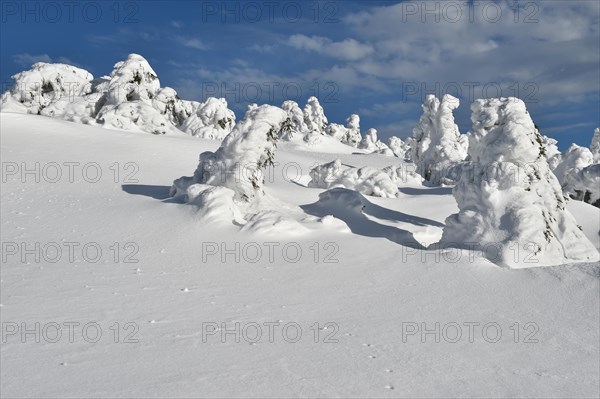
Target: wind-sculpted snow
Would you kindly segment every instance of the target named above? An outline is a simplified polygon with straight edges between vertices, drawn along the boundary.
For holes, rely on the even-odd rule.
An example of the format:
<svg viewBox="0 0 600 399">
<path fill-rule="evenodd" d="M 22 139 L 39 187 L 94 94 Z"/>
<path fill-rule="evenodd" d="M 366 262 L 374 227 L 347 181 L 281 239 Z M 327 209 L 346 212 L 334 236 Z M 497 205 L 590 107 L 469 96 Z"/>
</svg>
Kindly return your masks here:
<svg viewBox="0 0 600 399">
<path fill-rule="evenodd" d="M 548 162 L 550 169 L 553 170 L 557 167 L 561 160 L 561 154 L 559 150 L 557 145 L 558 141 L 544 135 L 541 135 L 542 144 L 544 148 L 544 154 Z"/>
<path fill-rule="evenodd" d="M 491 260 L 514 268 L 562 264 L 574 261 L 596 261 L 600 255 L 581 231 L 572 215 L 565 208 L 565 201 L 559 182 L 548 166 L 541 137 L 529 115 L 523 102 L 515 98 L 476 100 L 472 106 L 473 131 L 470 136 L 469 153 L 471 161 L 462 167 L 462 176 L 453 191 L 460 212 L 447 218 L 441 242 L 448 246 L 462 246 L 470 244 L 486 247 L 494 246 L 496 252 Z"/>
<path fill-rule="evenodd" d="M 451 95 L 444 95 L 441 101 L 433 95 L 428 95 L 422 107 L 423 113 L 418 124 L 413 130 L 413 135 L 409 142 L 411 149 L 411 160 L 419 166 L 420 173 L 430 185 L 449 184 L 454 182 L 442 173 L 451 165 L 461 162 L 467 157 L 468 140 L 466 136 L 460 134 L 458 127 L 454 122 L 453 110 L 459 106 L 459 100 Z"/>
<path fill-rule="evenodd" d="M 391 166 L 381 169 L 370 167 L 355 168 L 343 166 L 340 159 L 337 159 L 332 162 L 317 166 L 310 171 L 311 180 L 308 184 L 309 187 L 328 189 L 334 187 L 342 187 L 354 190 L 363 194 L 387 198 L 395 198 L 398 194 L 398 186 L 401 182 L 405 182 L 409 179 L 414 182 L 417 178 L 414 173 L 407 170 L 406 165 L 400 166 Z"/>
<path fill-rule="evenodd" d="M 127 59 L 116 64 L 110 76 L 94 79 L 90 73 L 82 69 L 62 64 L 37 63 L 33 65 L 31 70 L 14 75 L 15 85 L 11 90 L 3 94 L 1 104 L 1 112 L 33 113 L 80 123 L 101 125 L 105 127 L 147 132 L 156 134 L 179 133 L 183 132 L 203 138 L 222 139 L 232 130 L 235 120 L 234 112 L 229 110 L 224 99 L 208 98 L 205 103 L 181 100 L 174 89 L 168 87 L 162 88 L 157 74 L 142 56 L 135 54 L 130 54 Z"/>
</svg>

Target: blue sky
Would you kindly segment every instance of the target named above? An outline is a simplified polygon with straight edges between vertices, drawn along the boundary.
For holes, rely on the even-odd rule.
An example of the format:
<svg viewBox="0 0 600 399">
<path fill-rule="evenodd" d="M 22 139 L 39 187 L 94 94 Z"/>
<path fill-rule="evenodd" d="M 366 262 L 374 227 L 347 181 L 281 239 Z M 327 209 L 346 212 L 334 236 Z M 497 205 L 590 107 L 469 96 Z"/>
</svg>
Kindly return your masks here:
<svg viewBox="0 0 600 399">
<path fill-rule="evenodd" d="M 24 2 L 2 1 L 0 72 L 4 89 L 11 84 L 10 76 L 38 61 L 71 63 L 87 69 L 95 76 L 108 75 L 114 64 L 132 52 L 145 56 L 161 78 L 161 86 L 172 86 L 185 99 L 202 100 L 209 95 L 225 96 L 239 119 L 250 102 L 280 104 L 287 97 L 298 101 L 302 107 L 310 95 L 318 94 L 330 121 L 341 123 L 352 113 L 360 114 L 362 131 L 374 126 L 382 136 L 409 136 L 421 113 L 420 103 L 427 93 L 458 95 L 462 102 L 456 116 L 461 132 L 466 133 L 471 126 L 469 104 L 473 98 L 517 95 L 526 101 L 534 120 L 545 134 L 558 139 L 562 150 L 572 142 L 588 146 L 595 127 L 600 126 L 600 1 L 543 1 L 497 2 L 483 1 L 468 5 L 463 0 L 439 2 L 325 1 L 321 2 L 301 1 L 168 1 Z"/>
</svg>

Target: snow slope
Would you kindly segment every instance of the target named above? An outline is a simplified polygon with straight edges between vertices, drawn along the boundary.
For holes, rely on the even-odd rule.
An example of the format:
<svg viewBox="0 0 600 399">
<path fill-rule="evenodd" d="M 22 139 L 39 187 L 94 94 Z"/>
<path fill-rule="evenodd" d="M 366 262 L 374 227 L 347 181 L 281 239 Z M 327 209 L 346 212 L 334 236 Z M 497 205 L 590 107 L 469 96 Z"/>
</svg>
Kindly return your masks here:
<svg viewBox="0 0 600 399">
<path fill-rule="evenodd" d="M 197 207 L 167 199 L 172 180 L 197 168 L 199 153 L 217 150 L 220 142 L 181 135 L 158 136 L 105 129 L 36 116 L 1 113 L 0 133 L 3 176 L 1 199 L 3 258 L 0 280 L 1 318 L 4 326 L 78 322 L 72 344 L 65 328 L 59 342 L 51 343 L 46 335 L 37 343 L 32 336 L 2 334 L 0 387 L 4 397 L 558 397 L 597 397 L 599 393 L 599 265 L 582 264 L 514 270 L 497 266 L 478 254 L 419 249 L 439 241 L 445 218 L 458 210 L 450 188 L 428 188 L 414 183 L 400 184 L 398 198 L 366 197 L 344 189 L 307 188 L 310 168 L 339 158 L 344 166 L 383 168 L 401 160 L 381 155 L 296 151 L 293 144 L 280 146 L 274 158 L 278 164 L 265 182 L 265 192 L 291 209 L 324 219 L 321 227 L 307 232 L 283 229 L 273 238 L 258 226 L 214 225 L 203 221 Z M 7 243 L 26 243 L 31 249 L 37 241 L 42 246 L 52 243 L 97 243 L 104 255 L 94 264 L 80 249 L 56 262 L 7 254 Z M 220 333 L 203 338 L 203 322 L 232 329 L 237 321 L 243 326 L 272 322 L 280 324 L 271 343 L 266 336 L 254 344 Z M 567 205 L 588 238 L 600 249 L 600 209 L 572 200 Z M 243 248 L 266 248 L 267 243 L 280 242 L 271 260 L 265 249 L 257 262 L 250 252 L 236 261 L 233 255 L 209 254 L 207 244 L 235 248 L 236 241 Z M 96 321 L 104 333 L 96 344 L 82 340 L 81 326 Z M 296 344 L 283 340 L 280 326 L 294 322 L 304 331 Z M 437 321 L 445 332 L 437 343 L 434 335 L 408 334 L 413 327 L 433 329 Z M 75 161 L 72 183 L 64 166 L 58 180 L 52 167 Z M 39 162 L 39 183 L 33 175 L 19 175 L 24 166 L 31 169 Z M 497 323 L 502 332 L 496 343 L 494 327 L 482 336 L 485 323 Z M 294 253 L 280 251 L 284 245 L 300 248 L 302 254 L 294 264 Z M 137 325 L 136 343 L 122 342 Z M 314 343 L 314 322 L 321 328 L 329 322 L 327 329 L 319 329 L 318 343 Z M 120 322 L 118 344 L 110 327 Z M 454 344 L 455 324 L 461 327 L 462 337 Z M 477 323 L 470 343 L 468 322 Z M 116 241 L 121 249 L 116 259 L 111 247 Z M 518 321 L 520 333 L 516 341 L 512 327 Z M 92 172 L 102 170 L 99 180 Z"/>
</svg>

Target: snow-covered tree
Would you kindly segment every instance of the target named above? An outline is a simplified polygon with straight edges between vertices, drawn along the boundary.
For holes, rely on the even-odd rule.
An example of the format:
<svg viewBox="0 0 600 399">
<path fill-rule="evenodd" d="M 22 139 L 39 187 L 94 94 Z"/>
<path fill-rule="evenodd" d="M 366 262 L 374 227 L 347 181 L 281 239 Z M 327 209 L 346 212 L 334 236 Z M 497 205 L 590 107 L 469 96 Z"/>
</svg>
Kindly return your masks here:
<svg viewBox="0 0 600 399">
<path fill-rule="evenodd" d="M 334 123 L 330 123 L 325 130 L 325 133 L 330 136 L 341 142 L 342 142 L 347 135 L 347 131 L 348 129 L 344 126 L 340 124 Z"/>
<path fill-rule="evenodd" d="M 577 174 L 579 171 L 593 163 L 593 154 L 588 148 L 572 144 L 561 156 L 560 163 L 555 167 L 554 172 L 562 186 L 566 183 L 567 175 Z"/>
<path fill-rule="evenodd" d="M 557 177 L 565 194 L 574 199 L 584 201 L 597 206 L 598 194 L 600 182 L 599 168 L 595 167 L 593 153 L 587 148 L 572 144 L 561 156 L 561 160 L 553 171 Z"/>
<path fill-rule="evenodd" d="M 93 76 L 86 70 L 72 66 L 58 63 L 54 64 L 40 62 L 32 65 L 30 70 L 15 74 L 12 78 L 15 82 L 11 90 L 3 94 L 1 102 L 2 111 L 36 114 L 40 114 L 42 110 L 54 102 L 61 100 L 65 102 L 72 102 L 74 98 L 82 96 L 91 92 Z"/>
<path fill-rule="evenodd" d="M 311 96 L 308 100 L 303 112 L 304 116 L 304 120 L 306 124 L 309 131 L 315 131 L 321 134 L 325 134 L 325 130 L 328 124 L 327 116 L 326 118 L 323 107 L 320 105 L 319 101 L 315 96 Z"/>
<path fill-rule="evenodd" d="M 263 105 L 256 107 L 249 108 L 243 120 L 236 124 L 231 133 L 227 135 L 216 152 L 205 152 L 200 155 L 199 164 L 193 177 L 183 177 L 174 181 L 171 191 L 172 196 L 186 195 L 189 187 L 195 184 L 226 187 L 234 191 L 234 199 L 237 203 L 248 204 L 254 203 L 264 195 L 263 188 L 264 183 L 263 174 L 264 169 L 273 163 L 275 153 L 277 137 L 284 124 L 289 121 L 287 113 L 280 108 L 268 105 Z"/>
<path fill-rule="evenodd" d="M 204 103 L 181 100 L 173 88 L 161 88 L 158 77 L 152 68 L 142 56 L 135 54 L 130 54 L 127 59 L 116 64 L 110 76 L 94 79 L 90 73 L 80 68 L 62 64 L 36 63 L 30 70 L 14 75 L 15 85 L 11 90 L 3 94 L 0 105 L 3 112 L 33 113 L 80 123 L 93 124 L 100 124 L 106 127 L 149 132 L 156 134 L 182 131 L 205 138 L 221 139 L 232 130 L 235 120 L 235 114 L 228 109 L 225 99 L 210 98 Z"/>
<path fill-rule="evenodd" d="M 288 100 L 283 103 L 281 108 L 286 112 L 291 123 L 290 129 L 291 129 L 289 136 L 283 137 L 281 139 L 287 140 L 291 139 L 295 134 L 305 135 L 309 130 L 307 125 L 304 119 L 304 114 L 297 103 L 294 101 Z"/>
<path fill-rule="evenodd" d="M 454 164 L 463 161 L 467 154 L 468 138 L 460 133 L 454 119 L 453 110 L 459 106 L 459 100 L 451 95 L 445 94 L 441 101 L 433 95 L 428 95 L 422 107 L 423 113 L 418 124 L 413 130 L 413 135 L 410 140 L 411 154 L 411 159 L 417 166 L 424 179 L 432 185 L 448 183 L 445 175 L 447 170 Z"/>
<path fill-rule="evenodd" d="M 594 163 L 600 163 L 600 128 L 596 128 L 594 132 L 594 133 L 590 147 L 590 151 L 592 152 L 593 158 Z"/>
<path fill-rule="evenodd" d="M 463 166 L 462 175 L 453 191 L 460 212 L 447 218 L 441 243 L 448 246 L 478 245 L 491 260 L 513 267 L 525 267 L 562 264 L 571 261 L 596 261 L 599 257 L 598 252 L 578 227 L 574 218 L 565 208 L 566 201 L 556 176 L 551 172 L 547 162 L 541 137 L 522 101 L 515 98 L 477 100 L 471 105 L 473 126 L 470 136 L 469 150 L 470 161 Z"/>
<path fill-rule="evenodd" d="M 566 175 L 563 185 L 563 191 L 568 194 L 571 198 L 588 203 L 596 207 L 600 208 L 600 164 L 596 163 L 580 169 L 571 170 L 573 171 Z"/>
<path fill-rule="evenodd" d="M 410 160 L 410 148 L 408 144 L 401 139 L 395 136 L 391 136 L 388 140 L 388 146 L 395 156 L 403 160 Z"/>
<path fill-rule="evenodd" d="M 192 115 L 195 103 L 181 100 L 174 89 L 167 87 L 159 89 L 152 101 L 152 105 L 160 114 L 165 115 L 166 119 L 172 124 L 178 127 L 182 125 L 186 119 Z"/>
<path fill-rule="evenodd" d="M 342 143 L 349 145 L 353 147 L 357 147 L 361 140 L 362 139 L 360 131 L 360 117 L 356 114 L 352 114 L 347 118 L 346 123 L 346 129 L 347 127 L 346 133 L 342 139 Z"/>
<path fill-rule="evenodd" d="M 365 134 L 362 139 L 358 145 L 358 148 L 366 151 L 370 153 L 376 153 L 384 155 L 393 156 L 395 155 L 389 147 L 378 139 L 377 130 L 371 127 Z"/>
<path fill-rule="evenodd" d="M 233 111 L 229 109 L 226 99 L 222 98 L 214 98 L 210 97 L 203 103 L 198 103 L 192 113 L 182 124 L 180 128 L 183 131 L 197 137 L 208 139 L 216 139 L 221 140 L 231 132 L 235 124 L 236 117 Z"/>
</svg>

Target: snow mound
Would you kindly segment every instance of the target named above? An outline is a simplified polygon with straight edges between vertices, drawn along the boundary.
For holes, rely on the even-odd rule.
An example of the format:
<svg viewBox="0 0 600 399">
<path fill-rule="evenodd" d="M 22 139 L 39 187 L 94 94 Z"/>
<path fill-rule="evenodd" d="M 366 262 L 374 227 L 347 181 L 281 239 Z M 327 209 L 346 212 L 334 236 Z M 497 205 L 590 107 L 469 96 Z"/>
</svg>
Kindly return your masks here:
<svg viewBox="0 0 600 399">
<path fill-rule="evenodd" d="M 467 136 L 461 135 L 454 119 L 453 112 L 459 105 L 459 100 L 451 95 L 444 95 L 441 101 L 433 95 L 428 95 L 422 107 L 423 113 L 418 124 L 413 130 L 413 135 L 410 140 L 411 154 L 412 161 L 418 165 L 420 173 L 430 185 L 449 184 L 453 183 L 445 174 L 450 165 L 463 161 L 467 157 L 468 140 Z"/>
<path fill-rule="evenodd" d="M 351 168 L 343 168 L 340 158 L 331 162 L 315 167 L 310 171 L 311 180 L 308 184 L 309 187 L 318 188 L 329 188 L 339 186 L 358 191 L 363 194 L 388 198 L 395 198 L 398 193 L 398 186 L 392 179 L 389 174 L 379 169 L 373 167 Z M 396 173 L 395 170 L 390 169 L 390 173 Z"/>
<path fill-rule="evenodd" d="M 565 208 L 565 201 L 558 180 L 550 170 L 544 152 L 541 137 L 521 100 L 514 98 L 478 100 L 472 104 L 473 131 L 470 136 L 469 154 L 472 160 L 462 170 L 462 176 L 453 191 L 460 212 L 447 218 L 441 242 L 445 246 L 463 246 L 471 244 L 486 248 L 492 247 L 496 250 L 490 260 L 515 268 L 562 264 L 575 261 L 590 262 L 600 259 L 598 252 L 578 227 L 573 217 Z"/>
<path fill-rule="evenodd" d="M 234 222 L 239 223 L 243 223 L 243 216 L 234 202 L 234 191 L 225 187 L 212 186 L 201 184 L 192 184 L 187 188 L 184 199 L 187 203 L 195 205 L 198 207 L 199 216 L 207 223 L 224 224 L 229 225 Z"/>
<path fill-rule="evenodd" d="M 274 210 L 264 210 L 250 216 L 246 224 L 242 227 L 241 231 L 251 233 L 255 235 L 259 235 L 268 236 L 276 238 L 283 235 L 290 236 L 301 236 L 310 232 L 310 229 L 297 220 Z"/>
<path fill-rule="evenodd" d="M 339 188 L 333 188 L 319 194 L 319 201 L 314 205 L 329 209 L 334 209 L 340 213 L 353 214 L 362 214 L 363 208 L 367 202 L 361 193 L 349 189 Z"/>
</svg>

